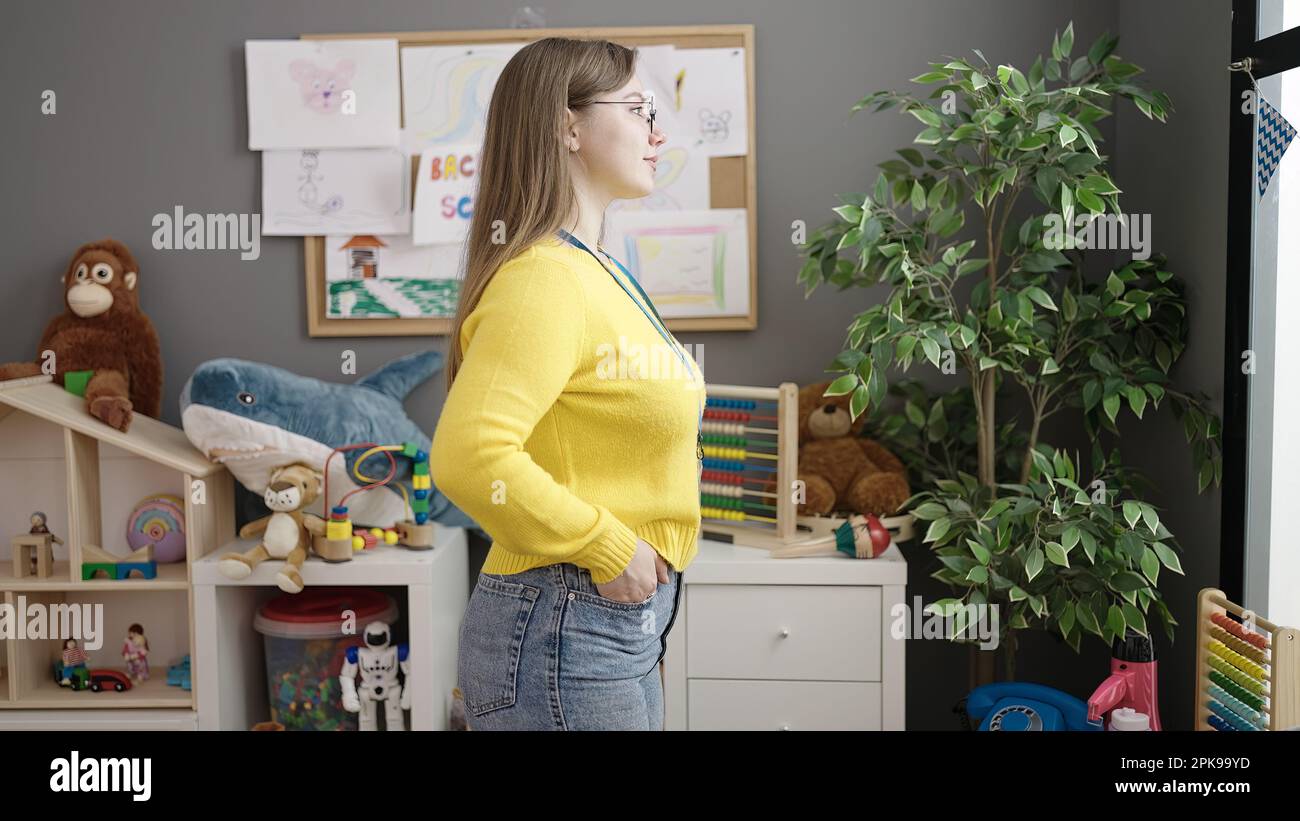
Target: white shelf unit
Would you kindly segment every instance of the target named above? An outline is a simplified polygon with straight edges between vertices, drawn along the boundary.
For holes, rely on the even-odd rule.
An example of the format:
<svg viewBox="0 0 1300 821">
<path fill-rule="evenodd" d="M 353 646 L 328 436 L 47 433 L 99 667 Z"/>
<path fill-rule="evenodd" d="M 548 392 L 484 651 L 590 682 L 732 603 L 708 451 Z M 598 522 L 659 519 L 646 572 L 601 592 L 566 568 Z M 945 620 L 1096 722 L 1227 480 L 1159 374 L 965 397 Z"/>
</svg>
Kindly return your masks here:
<svg viewBox="0 0 1300 821">
<path fill-rule="evenodd" d="M 893 606 L 904 603 L 908 565 L 893 544 L 880 558 L 866 560 L 838 557 L 774 559 L 766 549 L 701 539 L 697 557 L 682 576 L 684 586 L 664 661 L 666 730 L 903 730 L 905 721 L 905 639 L 892 638 Z"/>
<path fill-rule="evenodd" d="M 209 461 L 189 443 L 182 430 L 136 413 L 126 434 L 86 414 L 84 399 L 48 382 L 39 384 L 0 383 L 0 546 L 0 596 L 13 607 L 22 602 L 104 604 L 103 647 L 88 653 L 91 667 L 125 668 L 119 652 L 128 624 L 141 622 L 150 643 L 151 679 L 123 693 L 73 692 L 54 683 L 52 665 L 58 656 L 59 640 L 17 638 L 1 642 L 0 728 L 82 726 L 119 729 L 195 728 L 197 693 L 165 685 L 167 666 L 194 652 L 193 605 L 190 589 L 190 566 L 197 558 L 233 537 L 233 479 L 224 468 Z M 133 505 L 145 495 L 168 492 L 183 499 L 187 543 L 184 561 L 158 564 L 156 579 L 81 579 L 82 545 L 96 545 L 117 556 L 127 555 L 126 524 Z M 10 559 L 10 537 L 28 532 L 28 515 L 37 508 L 47 513 L 49 528 L 65 542 L 54 546 L 55 563 L 50 577 L 15 576 Z"/>
<path fill-rule="evenodd" d="M 414 730 L 446 730 L 456 674 L 459 630 L 469 597 L 467 531 L 435 525 L 435 542 L 432 550 L 415 551 L 395 546 L 381 546 L 359 553 L 349 562 L 333 564 L 312 556 L 305 561 L 300 571 L 307 588 L 326 586 L 404 588 L 406 620 L 414 689 L 408 727 Z M 196 629 L 199 729 L 247 730 L 257 723 L 270 720 L 263 643 L 252 622 L 261 603 L 282 594 L 275 585 L 276 561 L 267 561 L 242 581 L 226 578 L 218 569 L 219 556 L 228 552 L 242 552 L 254 546 L 254 541 L 236 539 L 193 565 Z"/>
</svg>

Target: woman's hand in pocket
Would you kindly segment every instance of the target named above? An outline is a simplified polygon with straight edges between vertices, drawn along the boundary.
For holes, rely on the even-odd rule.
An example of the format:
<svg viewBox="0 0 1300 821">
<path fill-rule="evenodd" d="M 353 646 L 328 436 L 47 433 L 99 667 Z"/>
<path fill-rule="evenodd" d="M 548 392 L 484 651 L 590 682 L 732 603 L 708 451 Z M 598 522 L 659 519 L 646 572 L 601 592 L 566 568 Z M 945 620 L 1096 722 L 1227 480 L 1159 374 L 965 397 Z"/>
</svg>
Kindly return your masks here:
<svg viewBox="0 0 1300 821">
<path fill-rule="evenodd" d="M 602 597 L 616 601 L 631 603 L 638 603 L 648 600 L 657 589 L 657 584 L 669 582 L 668 565 L 658 553 L 649 543 L 638 537 L 634 555 L 622 574 L 609 582 L 604 584 L 594 583 L 598 592 Z"/>
</svg>

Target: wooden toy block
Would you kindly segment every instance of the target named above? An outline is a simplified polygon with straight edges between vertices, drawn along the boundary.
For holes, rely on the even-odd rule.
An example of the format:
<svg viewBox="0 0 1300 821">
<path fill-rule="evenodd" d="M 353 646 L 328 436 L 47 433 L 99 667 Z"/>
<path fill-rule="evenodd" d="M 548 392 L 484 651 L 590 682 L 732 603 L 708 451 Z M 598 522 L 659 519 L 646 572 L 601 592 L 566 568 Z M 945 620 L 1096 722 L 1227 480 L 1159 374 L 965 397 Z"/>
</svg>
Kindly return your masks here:
<svg viewBox="0 0 1300 821">
<path fill-rule="evenodd" d="M 418 524 L 410 520 L 396 522 L 395 527 L 398 533 L 399 543 L 409 549 L 418 550 L 425 550 L 432 549 L 434 542 L 433 523 Z"/>
<path fill-rule="evenodd" d="M 33 561 L 36 566 L 34 575 L 40 578 L 47 578 L 52 575 L 54 562 L 52 544 L 58 539 L 52 534 L 22 534 L 11 539 L 14 578 L 22 578 L 28 575 L 33 575 L 32 570 Z"/>
<path fill-rule="evenodd" d="M 93 580 L 98 572 L 104 572 L 110 580 L 129 580 L 131 572 L 138 571 L 146 579 L 157 578 L 157 564 L 154 558 L 154 544 L 150 543 L 125 557 L 118 557 L 93 544 L 82 544 L 81 580 Z"/>
</svg>

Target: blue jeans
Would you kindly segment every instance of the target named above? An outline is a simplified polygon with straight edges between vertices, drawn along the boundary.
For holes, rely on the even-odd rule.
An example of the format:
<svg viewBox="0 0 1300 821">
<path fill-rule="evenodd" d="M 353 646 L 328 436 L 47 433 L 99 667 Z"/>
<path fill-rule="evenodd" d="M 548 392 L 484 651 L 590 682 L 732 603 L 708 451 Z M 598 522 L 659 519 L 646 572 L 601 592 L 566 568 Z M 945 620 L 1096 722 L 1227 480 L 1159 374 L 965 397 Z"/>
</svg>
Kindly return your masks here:
<svg viewBox="0 0 1300 821">
<path fill-rule="evenodd" d="M 599 595 L 589 571 L 570 563 L 557 563 L 509 575 L 480 573 L 460 630 L 458 677 L 470 730 L 662 730 L 664 722 L 663 691 L 659 668 L 680 600 L 681 574 L 669 565 L 669 583 L 660 583 L 651 597 L 640 603 L 619 602 Z"/>
</svg>

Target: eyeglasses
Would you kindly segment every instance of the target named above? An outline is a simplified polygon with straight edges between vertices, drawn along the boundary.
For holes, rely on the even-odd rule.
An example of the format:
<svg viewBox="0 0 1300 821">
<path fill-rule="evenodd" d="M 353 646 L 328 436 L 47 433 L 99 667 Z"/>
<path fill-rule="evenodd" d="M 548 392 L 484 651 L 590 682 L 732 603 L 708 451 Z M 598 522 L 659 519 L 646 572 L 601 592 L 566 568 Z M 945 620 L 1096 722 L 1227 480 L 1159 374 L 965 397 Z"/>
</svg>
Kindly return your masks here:
<svg viewBox="0 0 1300 821">
<path fill-rule="evenodd" d="M 657 112 L 654 95 L 650 94 L 641 101 L 631 100 L 601 101 L 594 101 L 590 104 L 616 104 L 631 105 L 643 108 L 648 106 L 649 110 L 648 122 L 650 131 L 653 134 L 655 119 Z M 643 120 L 647 120 L 647 117 L 639 115 Z"/>
</svg>

